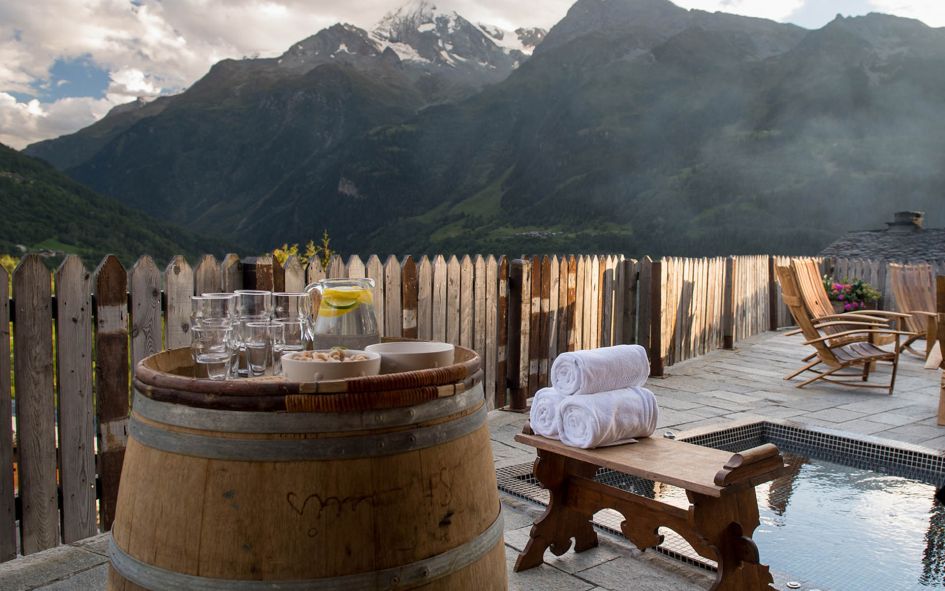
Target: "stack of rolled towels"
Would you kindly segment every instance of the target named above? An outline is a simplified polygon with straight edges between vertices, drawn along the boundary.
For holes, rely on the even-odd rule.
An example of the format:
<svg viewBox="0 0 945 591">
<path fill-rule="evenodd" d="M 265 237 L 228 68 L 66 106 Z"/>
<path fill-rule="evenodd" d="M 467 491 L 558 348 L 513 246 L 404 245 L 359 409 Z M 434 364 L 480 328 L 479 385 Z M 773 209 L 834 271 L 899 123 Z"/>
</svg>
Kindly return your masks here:
<svg viewBox="0 0 945 591">
<path fill-rule="evenodd" d="M 619 345 L 591 350 L 561 353 L 555 360 L 551 369 L 551 387 L 539 390 L 533 400 L 530 415 L 530 425 L 536 434 L 560 440 L 567 445 L 586 449 L 632 442 L 637 438 L 650 436 L 656 429 L 659 411 L 655 397 L 651 391 L 643 387 L 649 374 L 649 364 L 645 349 L 637 345 Z"/>
</svg>

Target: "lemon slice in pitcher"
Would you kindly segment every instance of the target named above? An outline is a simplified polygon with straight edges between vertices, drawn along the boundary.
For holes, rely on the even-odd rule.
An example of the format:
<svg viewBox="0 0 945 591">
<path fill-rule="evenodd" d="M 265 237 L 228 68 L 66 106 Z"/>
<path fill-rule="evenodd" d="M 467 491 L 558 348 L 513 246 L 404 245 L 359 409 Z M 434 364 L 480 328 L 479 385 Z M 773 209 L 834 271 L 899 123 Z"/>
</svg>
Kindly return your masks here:
<svg viewBox="0 0 945 591">
<path fill-rule="evenodd" d="M 368 304 L 372 303 L 373 299 L 371 291 L 366 289 L 355 287 L 335 287 L 326 289 L 322 297 L 321 303 L 319 307 L 318 314 L 327 317 L 337 317 L 354 311 L 362 303 Z"/>
</svg>

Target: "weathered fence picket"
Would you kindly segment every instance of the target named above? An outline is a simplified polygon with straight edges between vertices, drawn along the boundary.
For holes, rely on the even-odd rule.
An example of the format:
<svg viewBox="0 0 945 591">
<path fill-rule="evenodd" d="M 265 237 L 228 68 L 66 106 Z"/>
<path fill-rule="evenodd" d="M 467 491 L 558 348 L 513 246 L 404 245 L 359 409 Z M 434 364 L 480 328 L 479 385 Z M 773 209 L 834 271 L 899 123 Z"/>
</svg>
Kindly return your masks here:
<svg viewBox="0 0 945 591">
<path fill-rule="evenodd" d="M 338 278 L 344 278 L 348 277 L 344 261 L 339 255 L 332 255 L 330 262 L 327 277 L 335 279 Z"/>
<path fill-rule="evenodd" d="M 547 276 L 548 296 L 544 295 L 545 283 L 545 276 L 543 276 L 543 285 L 542 306 L 547 300 L 548 304 L 546 313 L 547 317 L 543 325 L 543 334 L 547 335 L 543 342 L 547 348 L 543 355 L 543 362 L 540 370 L 541 386 L 546 387 L 550 385 L 549 379 L 550 365 L 557 356 L 558 348 L 558 324 L 560 317 L 559 302 L 560 262 L 557 256 L 552 255 L 548 261 L 549 265 Z"/>
<path fill-rule="evenodd" d="M 130 293 L 132 307 L 131 314 L 132 327 L 131 338 L 132 363 L 135 367 L 143 358 L 161 351 L 163 347 L 162 343 L 161 274 L 151 257 L 145 256 L 136 262 L 129 275 Z"/>
<path fill-rule="evenodd" d="M 567 256 L 562 256 L 558 262 L 558 273 L 557 284 L 558 288 L 557 301 L 557 320 L 556 351 L 554 357 L 556 357 L 558 352 L 568 351 L 568 316 L 569 312 L 568 293 L 569 259 Z"/>
<path fill-rule="evenodd" d="M 474 348 L 474 323 L 475 305 L 473 300 L 475 279 L 474 274 L 474 267 L 470 257 L 466 254 L 459 263 L 460 273 L 460 296 L 459 305 L 460 309 L 459 320 L 460 327 L 458 345 L 468 348 Z"/>
<path fill-rule="evenodd" d="M 541 341 L 541 291 L 542 269 L 540 256 L 533 256 L 527 263 L 527 273 L 530 281 L 522 286 L 526 290 L 523 299 L 529 298 L 529 305 L 528 309 L 529 339 L 528 346 L 522 349 L 528 352 L 523 364 L 527 374 L 527 397 L 533 396 L 539 388 L 539 370 L 542 352 Z"/>
<path fill-rule="evenodd" d="M 10 321 L 9 276 L 5 268 L 0 267 L 0 562 L 15 558 L 17 554 L 17 537 L 13 467 L 13 453 L 14 443 L 11 423 L 13 419 L 11 393 L 10 342 L 11 344 Z"/>
<path fill-rule="evenodd" d="M 283 291 L 291 293 L 299 293 L 303 291 L 306 285 L 305 271 L 302 267 L 299 259 L 293 255 L 288 257 L 283 265 Z"/>
<path fill-rule="evenodd" d="M 417 289 L 418 297 L 418 335 L 420 340 L 433 340 L 434 336 L 433 305 L 433 277 L 434 271 L 433 264 L 428 257 L 423 256 L 418 267 L 418 285 Z"/>
<path fill-rule="evenodd" d="M 306 285 L 319 281 L 327 277 L 327 272 L 318 259 L 314 258 L 307 264 L 305 279 Z"/>
<path fill-rule="evenodd" d="M 437 312 L 446 326 L 446 334 L 445 341 L 456 345 L 460 345 L 462 319 L 460 307 L 461 299 L 461 266 L 459 261 L 455 256 L 451 256 L 447 263 L 446 270 L 446 287 L 445 309 L 441 312 Z"/>
<path fill-rule="evenodd" d="M 212 293 L 219 292 L 222 288 L 222 279 L 219 265 L 213 255 L 204 255 L 194 270 L 194 294 L 199 295 L 205 293 Z"/>
<path fill-rule="evenodd" d="M 486 357 L 486 300 L 486 261 L 481 255 L 477 255 L 472 263 L 472 269 L 473 279 L 471 308 L 473 317 L 473 337 L 472 348 L 477 351 L 482 361 L 482 368 L 485 373 L 487 368 Z M 490 375 L 484 375 L 484 381 L 488 382 Z M 490 402 L 487 394 L 487 402 Z"/>
<path fill-rule="evenodd" d="M 77 256 L 68 256 L 55 275 L 57 312 L 56 333 L 57 350 L 60 466 L 60 483 L 62 491 L 62 538 L 65 543 L 71 543 L 97 534 L 96 505 L 96 474 L 94 449 L 92 357 L 92 327 L 91 276 Z"/>
<path fill-rule="evenodd" d="M 233 292 L 243 288 L 243 276 L 242 263 L 238 255 L 231 253 L 226 255 L 221 265 L 222 290 L 225 292 Z"/>
<path fill-rule="evenodd" d="M 383 283 L 385 298 L 384 303 L 385 307 L 384 314 L 384 335 L 388 337 L 402 337 L 405 325 L 402 310 L 404 311 L 401 286 L 402 278 L 402 266 L 394 255 L 390 255 L 383 266 Z"/>
<path fill-rule="evenodd" d="M 406 256 L 401 266 L 401 300 L 403 309 L 402 318 L 402 337 L 407 338 L 418 338 L 418 329 L 419 311 L 418 307 L 419 291 L 419 277 L 417 265 L 412 257 Z"/>
<path fill-rule="evenodd" d="M 14 271 L 13 288 L 16 321 L 14 325 L 14 365 L 16 393 L 16 418 L 19 482 L 23 497 L 30 501 L 22 504 L 22 549 L 24 554 L 33 553 L 59 544 L 59 525 L 57 495 L 57 465 L 55 435 L 55 401 L 53 386 L 53 360 L 51 290 L 50 274 L 43 261 L 38 255 L 27 255 Z"/>
<path fill-rule="evenodd" d="M 167 266 L 164 273 L 165 297 L 166 301 L 165 328 L 165 348 L 170 349 L 189 346 L 191 340 L 189 332 L 192 311 L 191 298 L 194 288 L 194 277 L 190 266 L 182 256 L 177 256 Z"/>
<path fill-rule="evenodd" d="M 129 394 L 127 277 L 124 269 L 116 257 L 110 256 L 105 258 L 96 271 L 95 284 L 96 312 L 95 352 L 96 388 L 96 407 L 99 427 L 98 438 L 100 473 L 102 492 L 101 526 L 103 530 L 109 530 L 114 519 L 120 476 L 127 438 L 127 425 L 129 410 Z M 189 320 L 189 294 L 186 300 Z M 192 290 L 192 274 L 188 273 L 191 283 Z"/>
<path fill-rule="evenodd" d="M 508 381 L 509 331 L 510 324 L 509 315 L 509 262 L 507 257 L 503 255 L 495 263 L 497 292 L 496 297 L 496 330 L 498 335 L 494 344 L 496 364 L 494 385 L 495 389 L 495 407 L 504 407 L 507 403 L 507 393 L 510 386 Z"/>
<path fill-rule="evenodd" d="M 432 339 L 438 341 L 444 341 L 448 342 L 448 330 L 446 322 L 446 316 L 448 308 L 447 298 L 448 290 L 448 266 L 445 258 L 441 255 L 437 255 L 433 262 L 432 311 Z"/>
</svg>

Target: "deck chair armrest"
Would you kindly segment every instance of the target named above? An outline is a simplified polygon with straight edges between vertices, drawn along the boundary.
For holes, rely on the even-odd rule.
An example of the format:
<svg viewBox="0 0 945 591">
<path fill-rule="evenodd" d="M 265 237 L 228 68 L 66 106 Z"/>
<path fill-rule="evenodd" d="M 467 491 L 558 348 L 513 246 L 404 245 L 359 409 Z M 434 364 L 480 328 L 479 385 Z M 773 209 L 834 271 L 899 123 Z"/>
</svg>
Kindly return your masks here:
<svg viewBox="0 0 945 591">
<path fill-rule="evenodd" d="M 870 315 L 858 312 L 849 312 L 842 314 L 835 314 L 812 318 L 811 320 L 815 323 L 830 320 L 847 320 L 888 323 L 889 319 L 876 316 L 870 316 Z"/>
<path fill-rule="evenodd" d="M 853 326 L 856 327 L 869 327 L 885 329 L 889 326 L 887 322 L 865 322 L 835 321 L 814 324 L 814 328 L 819 329 L 826 327 Z"/>
<path fill-rule="evenodd" d="M 907 314 L 914 315 L 919 315 L 932 318 L 937 318 L 938 314 L 934 312 L 930 312 L 921 310 L 909 310 Z"/>
<path fill-rule="evenodd" d="M 851 330 L 825 336 L 815 339 L 807 341 L 804 344 L 810 345 L 815 343 L 822 342 L 843 337 L 858 335 L 878 334 L 882 335 L 913 336 L 916 334 L 911 332 L 881 329 L 871 329 L 865 330 L 860 329 L 856 330 Z"/>
<path fill-rule="evenodd" d="M 868 313 L 870 315 L 883 317 L 889 319 L 897 319 L 908 318 L 911 314 L 881 310 L 869 310 Z"/>
</svg>

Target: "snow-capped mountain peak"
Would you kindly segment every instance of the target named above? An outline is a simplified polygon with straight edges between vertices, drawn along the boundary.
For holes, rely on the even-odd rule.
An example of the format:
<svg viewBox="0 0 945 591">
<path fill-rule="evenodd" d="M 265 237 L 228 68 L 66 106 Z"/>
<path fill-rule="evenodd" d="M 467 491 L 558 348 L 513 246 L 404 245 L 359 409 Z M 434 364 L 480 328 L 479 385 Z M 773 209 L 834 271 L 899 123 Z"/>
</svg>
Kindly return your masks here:
<svg viewBox="0 0 945 591">
<path fill-rule="evenodd" d="M 437 82 L 443 89 L 452 86 L 472 88 L 502 80 L 531 55 L 534 48 L 543 38 L 545 31 L 541 29 L 519 29 L 511 31 L 483 23 L 474 24 L 455 11 L 430 0 L 413 0 L 384 16 L 370 32 L 353 25 L 340 23 L 327 28 L 295 44 L 276 60 L 280 68 L 290 71 L 307 72 L 321 64 L 344 63 L 366 68 L 395 66 L 405 68 L 415 76 L 425 77 L 431 75 L 446 82 L 444 86 Z"/>
<path fill-rule="evenodd" d="M 534 47 L 544 34 L 542 29 L 522 29 L 512 32 L 487 24 L 473 24 L 458 13 L 440 3 L 429 0 L 413 0 L 387 14 L 374 28 L 371 35 L 382 47 L 391 47 L 404 61 L 422 61 L 452 67 L 456 67 L 463 63 L 471 63 L 495 70 L 509 71 L 531 54 Z"/>
</svg>

